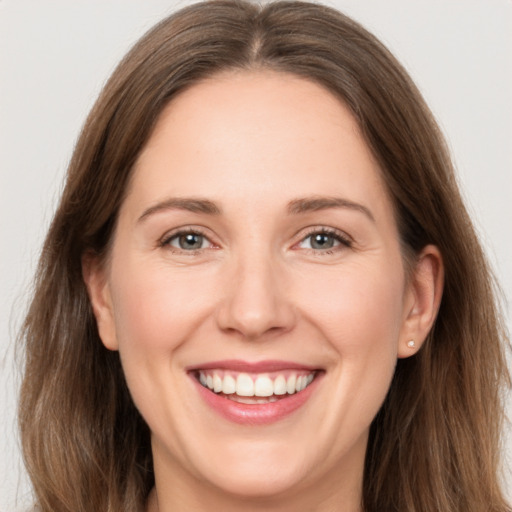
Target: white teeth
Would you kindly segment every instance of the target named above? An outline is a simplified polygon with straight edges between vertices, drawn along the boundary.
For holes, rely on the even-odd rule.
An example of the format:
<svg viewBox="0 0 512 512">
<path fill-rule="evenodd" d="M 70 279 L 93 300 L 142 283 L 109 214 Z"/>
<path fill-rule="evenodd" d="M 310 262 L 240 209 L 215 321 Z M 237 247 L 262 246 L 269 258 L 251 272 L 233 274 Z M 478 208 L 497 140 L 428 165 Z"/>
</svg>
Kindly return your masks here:
<svg viewBox="0 0 512 512">
<path fill-rule="evenodd" d="M 308 385 L 309 384 L 308 380 L 308 376 L 305 375 L 301 377 L 300 390 L 298 391 L 301 391 L 305 389 Z"/>
<path fill-rule="evenodd" d="M 296 376 L 292 374 L 292 375 L 288 377 L 287 382 L 287 392 L 288 394 L 292 394 L 295 393 L 296 377 Z"/>
<path fill-rule="evenodd" d="M 277 395 L 282 395 L 286 394 L 287 390 L 287 384 L 285 378 L 281 375 L 280 375 L 275 379 L 274 384 L 274 394 Z"/>
<path fill-rule="evenodd" d="M 273 403 L 279 400 L 274 396 L 262 398 L 248 397 L 241 397 L 235 394 L 228 397 L 228 398 L 233 401 L 240 403 L 249 404 L 262 404 Z"/>
<path fill-rule="evenodd" d="M 272 377 L 266 374 L 256 376 L 245 373 L 238 373 L 236 377 L 232 374 L 224 370 L 216 370 L 214 371 L 199 371 L 198 377 L 201 384 L 216 393 L 222 393 L 226 395 L 233 395 L 233 399 L 239 401 L 236 397 L 262 397 L 249 402 L 245 398 L 243 403 L 265 403 L 272 402 L 277 400 L 276 396 L 280 396 L 288 394 L 294 394 L 303 390 L 314 380 L 314 373 L 310 373 L 306 375 L 298 375 L 292 372 L 287 378 L 281 374 Z"/>
<path fill-rule="evenodd" d="M 258 376 L 254 383 L 254 395 L 261 397 L 268 397 L 274 395 L 274 386 L 271 379 L 267 376 Z"/>
<path fill-rule="evenodd" d="M 240 373 L 237 378 L 236 383 L 236 394 L 240 396 L 245 396 L 247 397 L 254 396 L 254 382 L 252 378 L 248 374 L 244 373 Z"/>
<path fill-rule="evenodd" d="M 223 384 L 222 380 L 218 374 L 214 374 L 213 379 L 213 388 L 214 392 L 218 393 L 218 392 L 222 391 L 223 385 Z"/>
<path fill-rule="evenodd" d="M 236 383 L 234 379 L 231 375 L 225 375 L 223 381 L 222 392 L 225 394 L 234 394 L 236 391 Z"/>
</svg>

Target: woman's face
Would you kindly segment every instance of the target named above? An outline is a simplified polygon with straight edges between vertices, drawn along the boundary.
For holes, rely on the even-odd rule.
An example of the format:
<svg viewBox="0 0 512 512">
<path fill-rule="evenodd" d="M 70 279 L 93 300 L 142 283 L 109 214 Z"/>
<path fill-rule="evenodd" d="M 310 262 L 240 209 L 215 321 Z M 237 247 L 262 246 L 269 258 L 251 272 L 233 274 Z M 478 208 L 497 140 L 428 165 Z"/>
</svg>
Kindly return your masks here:
<svg viewBox="0 0 512 512">
<path fill-rule="evenodd" d="M 406 279 L 392 207 L 377 165 L 347 107 L 319 85 L 291 75 L 260 71 L 224 74 L 195 85 L 175 98 L 162 114 L 154 132 L 136 164 L 130 187 L 121 209 L 107 269 L 94 271 L 89 283 L 101 336 L 107 348 L 119 350 L 127 382 L 135 403 L 151 429 L 157 483 L 165 477 L 186 487 L 198 484 L 245 496 L 288 495 L 330 481 L 359 493 L 369 426 L 383 401 L 391 381 L 397 358 L 415 352 L 407 347 L 415 293 Z"/>
</svg>

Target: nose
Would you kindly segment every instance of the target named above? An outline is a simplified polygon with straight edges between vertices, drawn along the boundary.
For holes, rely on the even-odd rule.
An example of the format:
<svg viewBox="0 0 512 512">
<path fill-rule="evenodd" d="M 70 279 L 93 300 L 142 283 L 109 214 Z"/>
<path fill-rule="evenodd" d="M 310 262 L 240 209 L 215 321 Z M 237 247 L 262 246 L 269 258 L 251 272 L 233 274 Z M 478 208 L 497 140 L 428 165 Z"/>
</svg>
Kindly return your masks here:
<svg viewBox="0 0 512 512">
<path fill-rule="evenodd" d="M 217 322 L 220 329 L 226 332 L 236 333 L 246 339 L 252 340 L 261 339 L 267 335 L 288 332 L 293 328 L 296 320 L 296 314 L 292 303 L 286 292 L 286 285 L 283 273 L 270 258 L 247 258 L 242 261 L 238 261 L 232 271 L 228 273 L 228 282 L 225 287 L 217 312 Z"/>
</svg>

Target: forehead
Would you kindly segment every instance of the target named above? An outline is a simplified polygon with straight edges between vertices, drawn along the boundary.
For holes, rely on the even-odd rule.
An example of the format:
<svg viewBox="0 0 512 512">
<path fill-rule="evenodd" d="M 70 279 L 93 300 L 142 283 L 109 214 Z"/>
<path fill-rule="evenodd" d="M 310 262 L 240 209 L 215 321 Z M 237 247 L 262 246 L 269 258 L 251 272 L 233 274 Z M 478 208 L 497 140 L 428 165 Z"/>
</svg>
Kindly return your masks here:
<svg viewBox="0 0 512 512">
<path fill-rule="evenodd" d="M 243 140 L 243 149 L 250 149 L 274 142 L 282 144 L 283 154 L 287 148 L 301 154 L 301 145 L 307 153 L 321 144 L 332 153 L 343 139 L 351 140 L 356 151 L 363 150 L 368 158 L 372 158 L 362 138 L 356 120 L 343 102 L 325 88 L 311 81 L 291 74 L 266 70 L 253 71 L 237 71 L 225 72 L 200 82 L 179 93 L 162 112 L 153 132 L 138 161 L 144 161 L 149 153 L 161 150 L 175 137 L 179 137 L 181 143 L 187 139 L 194 150 L 194 156 L 220 147 L 223 142 L 231 145 L 233 156 Z M 265 153 L 259 153 L 258 160 L 265 159 Z"/>
<path fill-rule="evenodd" d="M 270 71 L 240 71 L 220 74 L 194 85 L 177 96 L 163 111 L 153 133 L 136 163 L 130 189 L 142 201 L 158 200 L 157 196 L 204 195 L 218 201 L 244 200 L 246 204 L 275 199 L 285 201 L 306 195 L 349 194 L 353 200 L 367 200 L 374 204 L 385 202 L 387 193 L 378 166 L 361 134 L 355 119 L 346 105 L 325 88 L 311 81 L 289 74 Z"/>
</svg>

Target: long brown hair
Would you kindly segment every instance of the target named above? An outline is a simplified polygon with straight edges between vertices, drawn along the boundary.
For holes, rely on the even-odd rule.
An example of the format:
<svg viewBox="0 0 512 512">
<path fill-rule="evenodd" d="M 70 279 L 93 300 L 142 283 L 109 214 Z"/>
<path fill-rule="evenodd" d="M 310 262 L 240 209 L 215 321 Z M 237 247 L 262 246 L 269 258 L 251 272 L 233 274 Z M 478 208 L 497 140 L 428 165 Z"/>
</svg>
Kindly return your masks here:
<svg viewBox="0 0 512 512">
<path fill-rule="evenodd" d="M 372 425 L 366 459 L 362 508 L 367 512 L 473 512 L 510 510 L 502 497 L 498 479 L 500 439 L 503 418 L 502 391 L 509 382 L 504 355 L 506 339 L 495 298 L 493 279 L 459 193 L 445 142 L 426 104 L 405 71 L 384 46 L 353 20 L 328 7 L 302 2 L 274 2 L 262 7 L 243 0 L 216 0 L 189 6 L 159 23 L 131 50 L 112 75 L 88 117 L 70 163 L 65 189 L 44 245 L 36 277 L 34 297 L 22 332 L 26 357 L 19 412 L 24 457 L 33 485 L 38 506 L 43 512 L 140 512 L 154 483 L 149 430 L 130 399 L 117 353 L 106 350 L 100 341 L 81 272 L 81 258 L 87 250 L 105 257 L 133 166 L 164 107 L 183 89 L 223 70 L 264 68 L 292 73 L 323 85 L 349 106 L 378 162 L 394 203 L 405 257 L 410 258 L 427 244 L 436 244 L 442 254 L 446 274 L 444 294 L 436 323 L 421 351 L 415 357 L 399 360 L 389 394 Z"/>
</svg>

